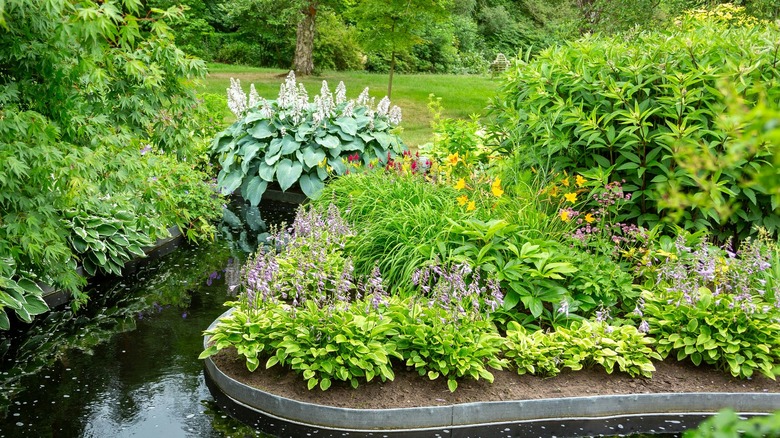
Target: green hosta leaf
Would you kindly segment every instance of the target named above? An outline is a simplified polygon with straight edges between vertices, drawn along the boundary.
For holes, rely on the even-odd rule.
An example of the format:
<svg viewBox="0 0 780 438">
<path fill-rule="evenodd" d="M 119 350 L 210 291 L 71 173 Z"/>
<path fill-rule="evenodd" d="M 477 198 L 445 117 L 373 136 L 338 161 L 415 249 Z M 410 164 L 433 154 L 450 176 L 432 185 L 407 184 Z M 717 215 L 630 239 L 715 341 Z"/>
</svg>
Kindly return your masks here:
<svg viewBox="0 0 780 438">
<path fill-rule="evenodd" d="M 308 145 L 301 150 L 303 157 L 303 162 L 310 168 L 314 168 L 326 157 L 326 153 L 321 149 L 317 148 L 315 149 L 312 145 Z"/>
<path fill-rule="evenodd" d="M 32 317 L 27 310 L 23 307 L 14 310 L 18 318 L 27 323 L 31 323 L 32 321 Z"/>
<path fill-rule="evenodd" d="M 126 237 L 121 234 L 118 233 L 110 237 L 110 240 L 116 244 L 125 247 L 129 245 L 129 242 Z"/>
<path fill-rule="evenodd" d="M 310 391 L 312 389 L 317 385 L 318 381 L 316 378 L 308 379 L 307 386 Z"/>
<path fill-rule="evenodd" d="M 300 176 L 299 184 L 302 190 L 307 197 L 313 200 L 318 199 L 321 193 L 324 188 L 324 183 L 315 172 L 314 173 L 304 174 Z"/>
<path fill-rule="evenodd" d="M 331 380 L 328 378 L 323 378 L 320 383 L 320 389 L 323 391 L 327 390 L 331 385 Z"/>
<path fill-rule="evenodd" d="M 249 182 L 247 189 L 247 198 L 252 206 L 257 206 L 259 203 L 268 185 L 268 181 L 263 180 L 258 176 L 254 176 Z"/>
<path fill-rule="evenodd" d="M 315 141 L 322 146 L 329 149 L 338 147 L 342 143 L 337 136 L 331 135 L 330 134 L 320 138 L 316 138 Z"/>
<path fill-rule="evenodd" d="M 343 161 L 339 158 L 330 158 L 329 160 L 328 158 L 328 163 L 336 174 L 340 176 L 345 174 L 346 172 L 346 166 Z"/>
<path fill-rule="evenodd" d="M 13 309 L 22 308 L 23 303 L 0 289 L 0 305 L 12 308 Z"/>
<path fill-rule="evenodd" d="M 89 276 L 93 276 L 97 273 L 97 268 L 93 261 L 92 262 L 91 258 L 87 257 L 82 260 L 84 270 Z"/>
<path fill-rule="evenodd" d="M 261 162 L 258 171 L 258 175 L 264 180 L 269 182 L 273 181 L 276 170 L 276 166 L 270 165 L 265 162 Z"/>
<path fill-rule="evenodd" d="M 349 152 L 354 151 L 363 152 L 365 148 L 365 142 L 359 137 L 355 137 L 354 141 L 346 142 L 342 143 L 342 151 L 346 151 Z"/>
<path fill-rule="evenodd" d="M 146 255 L 139 245 L 135 244 L 131 244 L 127 246 L 126 250 L 130 253 L 138 257 L 145 257 Z"/>
<path fill-rule="evenodd" d="M 30 295 L 26 297 L 26 302 L 23 306 L 26 311 L 31 315 L 38 315 L 47 312 L 49 308 L 45 301 L 40 297 L 36 295 Z"/>
<path fill-rule="evenodd" d="M 391 145 L 393 141 L 393 136 L 384 132 L 374 132 L 373 136 L 379 143 L 383 149 L 388 149 Z"/>
<path fill-rule="evenodd" d="M 299 162 L 294 162 L 289 159 L 284 159 L 278 163 L 276 175 L 277 173 L 277 179 L 282 190 L 285 191 L 293 185 L 300 178 L 302 171 L 302 164 Z"/>
<path fill-rule="evenodd" d="M 97 263 L 95 263 L 99 266 L 104 266 L 106 263 L 106 257 L 105 253 L 101 252 L 93 252 L 89 254 L 94 258 Z"/>
<path fill-rule="evenodd" d="M 10 329 L 10 322 L 8 317 L 4 309 L 0 308 L 0 330 L 6 330 Z"/>
<path fill-rule="evenodd" d="M 43 292 L 41 288 L 34 281 L 27 279 L 20 279 L 16 284 L 27 292 L 31 294 L 37 295 L 41 295 Z"/>
<path fill-rule="evenodd" d="M 266 152 L 266 157 L 273 156 L 281 153 L 283 145 L 283 138 L 275 138 L 272 139 Z"/>
<path fill-rule="evenodd" d="M 338 126 L 342 129 L 344 133 L 354 136 L 357 134 L 358 126 L 356 119 L 345 117 L 335 119 L 334 124 Z"/>
<path fill-rule="evenodd" d="M 197 359 L 201 360 L 207 358 L 217 353 L 220 350 L 215 346 L 217 345 L 212 345 L 202 352 L 200 354 Z"/>
<path fill-rule="evenodd" d="M 272 127 L 267 120 L 262 120 L 255 125 L 251 128 L 246 131 L 255 138 L 260 139 L 265 139 L 271 137 L 275 134 L 275 130 Z"/>
<path fill-rule="evenodd" d="M 102 224 L 96 228 L 98 232 L 101 236 L 110 236 L 114 235 L 117 231 L 117 228 L 109 224 Z"/>
<path fill-rule="evenodd" d="M 243 160 L 241 164 L 241 167 L 244 173 L 247 173 L 249 167 L 259 151 L 260 151 L 262 144 L 256 142 L 246 144 L 242 148 Z"/>
<path fill-rule="evenodd" d="M 456 380 L 454 379 L 449 379 L 447 384 L 450 391 L 453 392 L 456 390 L 458 385 Z"/>
</svg>

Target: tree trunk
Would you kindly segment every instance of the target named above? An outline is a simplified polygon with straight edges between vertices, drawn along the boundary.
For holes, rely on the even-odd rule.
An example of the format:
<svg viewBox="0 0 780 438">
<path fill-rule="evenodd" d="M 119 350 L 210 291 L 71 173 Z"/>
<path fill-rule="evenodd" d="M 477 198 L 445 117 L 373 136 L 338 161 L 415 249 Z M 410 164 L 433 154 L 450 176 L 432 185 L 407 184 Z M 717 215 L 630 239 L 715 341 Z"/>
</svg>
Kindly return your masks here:
<svg viewBox="0 0 780 438">
<path fill-rule="evenodd" d="M 392 43 L 391 60 L 389 73 L 389 77 L 388 90 L 387 95 L 388 99 L 391 99 L 392 88 L 393 74 L 394 76 L 395 60 L 396 53 L 395 46 L 395 37 L 394 33 L 395 25 L 395 21 L 393 21 L 391 31 L 391 37 L 393 38 Z"/>
<path fill-rule="evenodd" d="M 296 46 L 294 64 L 293 68 L 297 75 L 305 76 L 311 74 L 314 68 L 313 59 L 313 49 L 315 33 L 315 23 L 317 10 L 315 2 L 312 2 L 302 11 L 303 17 L 299 22 L 297 26 L 296 39 Z"/>
</svg>

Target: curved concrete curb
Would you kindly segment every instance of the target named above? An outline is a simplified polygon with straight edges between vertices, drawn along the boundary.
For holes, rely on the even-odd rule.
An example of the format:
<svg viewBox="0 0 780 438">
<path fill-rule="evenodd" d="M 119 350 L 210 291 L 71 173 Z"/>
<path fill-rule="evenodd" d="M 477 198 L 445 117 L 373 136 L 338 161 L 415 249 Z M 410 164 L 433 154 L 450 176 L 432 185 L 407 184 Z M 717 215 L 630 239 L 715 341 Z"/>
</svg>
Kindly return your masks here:
<svg viewBox="0 0 780 438">
<path fill-rule="evenodd" d="M 565 427 L 568 422 L 575 425 L 606 419 L 628 420 L 643 417 L 654 418 L 655 424 L 680 424 L 679 418 L 713 415 L 723 408 L 729 408 L 746 415 L 766 414 L 780 409 L 780 393 L 678 393 L 615 395 L 493 402 L 482 402 L 417 408 L 365 409 L 340 408 L 302 402 L 282 397 L 253 388 L 225 375 L 209 357 L 205 362 L 205 369 L 214 386 L 233 402 L 267 417 L 279 419 L 316 429 L 321 428 L 357 432 L 402 432 L 405 437 L 412 431 L 429 432 L 442 430 L 447 436 L 451 429 L 475 431 L 484 427 L 523 423 L 543 422 Z M 617 431 L 606 422 L 601 433 L 612 434 Z M 209 329 L 213 328 L 221 318 L 230 314 L 229 309 L 210 325 Z M 204 336 L 204 348 L 208 346 L 209 338 Z M 592 423 L 589 432 L 594 434 Z"/>
</svg>

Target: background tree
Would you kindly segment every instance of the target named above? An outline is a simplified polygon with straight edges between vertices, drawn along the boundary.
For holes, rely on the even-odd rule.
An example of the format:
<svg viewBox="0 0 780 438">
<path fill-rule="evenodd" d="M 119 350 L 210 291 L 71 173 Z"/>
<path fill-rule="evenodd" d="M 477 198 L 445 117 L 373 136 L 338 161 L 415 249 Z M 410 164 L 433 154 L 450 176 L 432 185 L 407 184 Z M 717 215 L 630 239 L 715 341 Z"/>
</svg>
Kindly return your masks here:
<svg viewBox="0 0 780 438">
<path fill-rule="evenodd" d="M 387 96 L 391 97 L 393 76 L 395 68 L 396 58 L 399 53 L 407 53 L 412 47 L 423 42 L 421 34 L 428 24 L 442 22 L 447 18 L 447 8 L 450 4 L 450 0 L 363 0 L 356 5 L 353 11 L 353 16 L 356 20 L 364 46 L 368 50 L 390 54 L 389 80 Z"/>
</svg>

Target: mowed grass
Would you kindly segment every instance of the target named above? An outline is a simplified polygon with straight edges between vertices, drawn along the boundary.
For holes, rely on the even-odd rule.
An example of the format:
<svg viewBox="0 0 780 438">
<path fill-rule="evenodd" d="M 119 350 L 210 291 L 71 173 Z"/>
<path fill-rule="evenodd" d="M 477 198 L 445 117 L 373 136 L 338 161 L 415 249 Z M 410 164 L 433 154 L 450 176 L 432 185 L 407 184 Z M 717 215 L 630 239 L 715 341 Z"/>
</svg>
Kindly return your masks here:
<svg viewBox="0 0 780 438">
<path fill-rule="evenodd" d="M 467 119 L 473 114 L 481 116 L 500 83 L 500 79 L 492 79 L 486 76 L 467 75 L 398 74 L 394 76 L 391 102 L 402 109 L 403 118 L 400 135 L 409 146 L 418 146 L 432 140 L 431 120 L 433 116 L 428 108 L 429 96 L 432 92 L 442 102 L 444 117 Z M 202 92 L 225 96 L 231 78 L 240 79 L 242 87 L 248 94 L 250 84 L 254 84 L 259 95 L 267 99 L 277 99 L 280 85 L 289 71 L 278 69 L 259 68 L 209 63 L 209 75 L 205 78 L 205 87 Z M 387 94 L 388 75 L 362 72 L 324 72 L 318 75 L 296 79 L 305 85 L 311 99 L 319 93 L 323 80 L 327 81 L 331 92 L 334 92 L 340 80 L 346 84 L 348 98 L 356 98 L 366 86 L 377 102 Z"/>
</svg>

